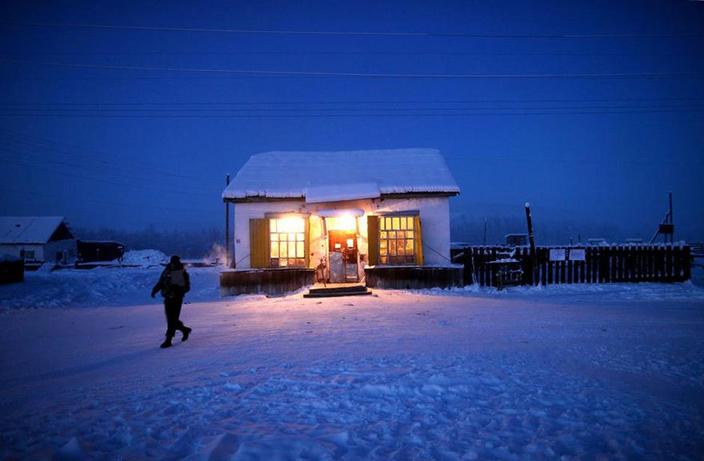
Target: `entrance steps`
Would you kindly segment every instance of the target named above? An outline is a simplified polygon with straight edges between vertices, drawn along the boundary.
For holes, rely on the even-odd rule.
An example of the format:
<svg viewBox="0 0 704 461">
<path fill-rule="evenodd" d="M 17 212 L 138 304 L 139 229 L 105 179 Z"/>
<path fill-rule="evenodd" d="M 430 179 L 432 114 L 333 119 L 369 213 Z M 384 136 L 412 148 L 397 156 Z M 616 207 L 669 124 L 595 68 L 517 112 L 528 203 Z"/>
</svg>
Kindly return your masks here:
<svg viewBox="0 0 704 461">
<path fill-rule="evenodd" d="M 356 284 L 328 284 L 327 286 L 317 285 L 309 289 L 308 293 L 304 294 L 304 298 L 340 297 L 343 296 L 356 296 L 371 295 L 372 293 L 364 285 Z"/>
</svg>

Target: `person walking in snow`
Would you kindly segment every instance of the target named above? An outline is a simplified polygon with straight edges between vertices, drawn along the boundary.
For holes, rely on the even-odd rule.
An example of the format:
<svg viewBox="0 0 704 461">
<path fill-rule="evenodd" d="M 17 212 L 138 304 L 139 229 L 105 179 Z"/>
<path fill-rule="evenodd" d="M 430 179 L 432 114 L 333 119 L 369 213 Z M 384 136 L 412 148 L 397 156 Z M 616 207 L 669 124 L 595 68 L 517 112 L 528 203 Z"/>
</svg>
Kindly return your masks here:
<svg viewBox="0 0 704 461">
<path fill-rule="evenodd" d="M 177 329 L 182 332 L 182 341 L 186 341 L 191 333 L 192 329 L 184 325 L 179 319 L 183 301 L 185 295 L 190 289 L 190 279 L 189 275 L 181 261 L 179 256 L 174 255 L 162 273 L 159 279 L 152 289 L 151 295 L 153 299 L 157 293 L 161 292 L 163 298 L 167 325 L 166 337 L 160 348 L 167 348 L 172 346 L 172 340 Z"/>
</svg>

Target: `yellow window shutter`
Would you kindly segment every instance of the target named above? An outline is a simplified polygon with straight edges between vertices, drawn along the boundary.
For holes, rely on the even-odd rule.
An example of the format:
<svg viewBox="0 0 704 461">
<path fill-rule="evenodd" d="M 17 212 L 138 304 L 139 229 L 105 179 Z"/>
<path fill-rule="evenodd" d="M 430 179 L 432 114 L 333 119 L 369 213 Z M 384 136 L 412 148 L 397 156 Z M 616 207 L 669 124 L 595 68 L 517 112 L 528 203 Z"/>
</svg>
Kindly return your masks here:
<svg viewBox="0 0 704 461">
<path fill-rule="evenodd" d="M 414 218 L 415 239 L 416 261 L 416 265 L 424 265 L 424 257 L 422 239 L 422 231 L 420 219 L 420 216 L 416 216 Z"/>
<path fill-rule="evenodd" d="M 368 215 L 367 217 L 368 261 L 368 265 L 373 266 L 379 264 L 379 217 Z"/>
<path fill-rule="evenodd" d="M 250 266 L 253 268 L 262 268 L 269 267 L 270 263 L 269 259 L 269 219 L 263 218 L 261 219 L 250 219 Z"/>
<path fill-rule="evenodd" d="M 304 247 L 305 267 L 308 268 L 310 267 L 310 223 L 309 218 L 305 218 L 304 223 Z"/>
</svg>

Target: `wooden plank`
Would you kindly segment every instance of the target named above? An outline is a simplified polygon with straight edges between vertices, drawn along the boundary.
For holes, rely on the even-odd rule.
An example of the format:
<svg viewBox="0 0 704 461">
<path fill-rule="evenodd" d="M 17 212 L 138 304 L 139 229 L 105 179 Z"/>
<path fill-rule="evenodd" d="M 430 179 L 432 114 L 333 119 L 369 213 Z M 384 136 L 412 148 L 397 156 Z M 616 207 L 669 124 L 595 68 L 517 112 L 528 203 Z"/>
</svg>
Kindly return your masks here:
<svg viewBox="0 0 704 461">
<path fill-rule="evenodd" d="M 685 246 L 683 250 L 683 281 L 687 281 L 691 279 L 691 262 L 692 264 L 691 250 L 690 246 Z"/>
<path fill-rule="evenodd" d="M 673 253 L 673 269 L 672 280 L 678 282 L 682 280 L 681 266 L 682 248 L 678 245 L 672 249 Z"/>
<path fill-rule="evenodd" d="M 591 273 L 592 267 L 592 249 L 588 247 L 588 248 L 585 249 L 585 269 L 586 275 L 585 279 L 586 283 L 591 283 L 592 281 L 592 277 Z"/>
</svg>

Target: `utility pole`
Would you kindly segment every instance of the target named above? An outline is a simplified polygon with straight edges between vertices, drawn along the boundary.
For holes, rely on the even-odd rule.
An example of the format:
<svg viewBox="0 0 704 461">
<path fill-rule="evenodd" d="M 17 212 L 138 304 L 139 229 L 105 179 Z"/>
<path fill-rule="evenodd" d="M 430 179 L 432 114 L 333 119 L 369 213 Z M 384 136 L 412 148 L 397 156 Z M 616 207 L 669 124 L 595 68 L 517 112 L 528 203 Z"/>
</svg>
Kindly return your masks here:
<svg viewBox="0 0 704 461">
<path fill-rule="evenodd" d="M 229 268 L 230 267 L 231 257 L 230 231 L 229 203 L 225 198 L 225 266 Z M 226 176 L 226 188 L 230 182 L 230 176 L 228 173 Z"/>
<path fill-rule="evenodd" d="M 668 194 L 668 200 L 669 202 L 668 211 L 662 221 L 655 233 L 651 239 L 649 244 L 653 244 L 659 235 L 662 235 L 664 243 L 668 243 L 668 236 L 669 238 L 669 243 L 672 244 L 674 243 L 674 226 L 673 215 L 672 194 L 671 190 Z"/>
<path fill-rule="evenodd" d="M 532 220 L 532 216 L 529 202 L 525 202 L 525 208 L 527 223 L 529 237 L 530 251 L 531 264 L 530 273 L 530 283 L 533 284 L 535 280 L 535 271 L 537 267 L 537 259 Z"/>
<path fill-rule="evenodd" d="M 669 195 L 669 222 L 671 226 L 670 239 L 670 243 L 673 244 L 674 242 L 674 227 L 673 212 L 672 197 L 672 193 L 670 190 Z"/>
</svg>

